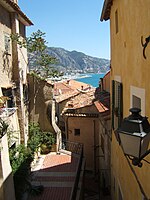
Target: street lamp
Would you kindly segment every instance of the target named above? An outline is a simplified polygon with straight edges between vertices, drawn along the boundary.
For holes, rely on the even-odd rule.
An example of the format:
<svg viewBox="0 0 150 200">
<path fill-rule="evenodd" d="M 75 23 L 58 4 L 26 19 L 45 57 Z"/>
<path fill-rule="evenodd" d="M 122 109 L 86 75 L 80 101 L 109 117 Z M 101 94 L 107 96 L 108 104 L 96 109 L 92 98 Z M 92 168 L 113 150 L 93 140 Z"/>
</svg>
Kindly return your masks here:
<svg viewBox="0 0 150 200">
<path fill-rule="evenodd" d="M 132 114 L 125 118 L 123 120 L 120 127 L 116 130 L 116 131 L 118 135 L 119 141 L 121 145 L 125 155 L 129 156 L 130 159 L 132 156 L 132 164 L 139 167 L 143 167 L 142 166 L 141 160 L 150 153 L 150 149 L 148 150 L 149 143 L 150 139 L 150 125 L 147 119 L 147 117 L 143 117 L 138 113 L 142 110 L 138 108 L 132 108 L 129 110 Z"/>
</svg>

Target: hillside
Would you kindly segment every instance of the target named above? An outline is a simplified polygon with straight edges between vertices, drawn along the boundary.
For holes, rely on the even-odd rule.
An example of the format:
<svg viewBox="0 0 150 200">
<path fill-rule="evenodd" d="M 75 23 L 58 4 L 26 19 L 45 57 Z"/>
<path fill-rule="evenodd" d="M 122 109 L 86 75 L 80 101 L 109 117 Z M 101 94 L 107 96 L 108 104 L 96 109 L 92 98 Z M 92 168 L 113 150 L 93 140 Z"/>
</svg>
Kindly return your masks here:
<svg viewBox="0 0 150 200">
<path fill-rule="evenodd" d="M 91 72 L 95 73 L 100 72 L 104 73 L 109 70 L 110 62 L 109 60 L 95 57 L 89 56 L 81 52 L 73 51 L 69 51 L 62 48 L 48 47 L 48 53 L 53 56 L 57 58 L 59 62 L 60 63 L 55 66 L 57 68 L 61 71 L 66 72 L 71 70 L 72 72 L 74 71 L 85 72 Z"/>
</svg>

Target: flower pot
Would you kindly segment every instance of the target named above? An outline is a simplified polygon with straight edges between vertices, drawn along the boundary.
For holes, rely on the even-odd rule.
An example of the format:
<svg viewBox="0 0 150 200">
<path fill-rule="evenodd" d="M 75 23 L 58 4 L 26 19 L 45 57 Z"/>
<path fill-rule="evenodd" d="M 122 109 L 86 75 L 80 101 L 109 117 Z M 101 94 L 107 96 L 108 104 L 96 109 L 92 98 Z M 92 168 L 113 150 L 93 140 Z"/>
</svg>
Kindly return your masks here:
<svg viewBox="0 0 150 200">
<path fill-rule="evenodd" d="M 49 147 L 48 148 L 46 144 L 42 144 L 41 147 L 41 154 L 48 154 L 51 150 Z"/>
</svg>

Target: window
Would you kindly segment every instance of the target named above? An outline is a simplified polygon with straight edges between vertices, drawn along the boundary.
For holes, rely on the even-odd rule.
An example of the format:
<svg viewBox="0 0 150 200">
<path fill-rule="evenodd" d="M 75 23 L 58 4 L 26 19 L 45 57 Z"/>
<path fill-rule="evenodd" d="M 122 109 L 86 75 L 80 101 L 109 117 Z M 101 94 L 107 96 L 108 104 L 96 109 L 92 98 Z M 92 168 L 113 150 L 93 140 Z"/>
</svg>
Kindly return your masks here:
<svg viewBox="0 0 150 200">
<path fill-rule="evenodd" d="M 116 34 L 117 34 L 119 30 L 118 27 L 118 10 L 116 10 L 115 13 L 115 24 Z"/>
<path fill-rule="evenodd" d="M 145 100 L 146 102 L 145 97 L 145 90 L 146 89 L 133 86 L 130 86 L 130 108 L 135 107 L 137 107 L 141 109 L 141 115 L 143 115 L 144 117 L 145 113 Z"/>
<path fill-rule="evenodd" d="M 132 97 L 132 103 L 133 107 L 140 108 L 141 110 L 141 99 L 138 97 L 134 95 Z"/>
<path fill-rule="evenodd" d="M 8 34 L 4 34 L 4 38 L 5 50 L 7 53 L 10 53 L 10 36 Z"/>
<path fill-rule="evenodd" d="M 6 107 L 9 108 L 15 107 L 14 99 L 12 91 L 12 88 L 2 88 L 2 92 L 5 97 L 9 97 L 9 100 L 7 100 Z"/>
<path fill-rule="evenodd" d="M 19 33 L 24 39 L 26 35 L 25 32 L 25 25 L 23 24 L 19 21 Z"/>
<path fill-rule="evenodd" d="M 113 80 L 112 83 L 112 127 L 113 129 L 117 129 L 121 124 L 121 123 L 123 116 L 123 94 L 122 83 L 118 82 Z"/>
<path fill-rule="evenodd" d="M 28 103 L 28 89 L 27 85 L 23 84 L 23 90 L 24 102 L 25 104 Z"/>
<path fill-rule="evenodd" d="M 80 134 L 80 129 L 74 129 L 74 134 L 75 136 L 79 136 Z"/>
</svg>

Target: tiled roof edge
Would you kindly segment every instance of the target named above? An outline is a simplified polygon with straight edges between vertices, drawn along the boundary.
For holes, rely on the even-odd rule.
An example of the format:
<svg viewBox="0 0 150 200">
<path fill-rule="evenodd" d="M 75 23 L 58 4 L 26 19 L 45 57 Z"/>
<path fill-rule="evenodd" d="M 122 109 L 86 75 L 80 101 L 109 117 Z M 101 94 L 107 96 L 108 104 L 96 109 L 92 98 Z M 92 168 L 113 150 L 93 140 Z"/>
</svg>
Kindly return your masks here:
<svg viewBox="0 0 150 200">
<path fill-rule="evenodd" d="M 10 0 L 2 0 L 11 6 L 24 20 L 29 24 L 27 25 L 33 25 L 32 21 L 23 13 L 18 5 Z"/>
<path fill-rule="evenodd" d="M 104 2 L 102 11 L 100 21 L 101 21 L 105 20 L 106 21 L 110 19 L 110 14 L 111 8 L 113 1 L 114 0 L 105 0 Z"/>
</svg>

